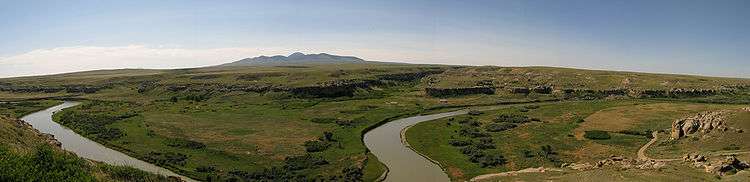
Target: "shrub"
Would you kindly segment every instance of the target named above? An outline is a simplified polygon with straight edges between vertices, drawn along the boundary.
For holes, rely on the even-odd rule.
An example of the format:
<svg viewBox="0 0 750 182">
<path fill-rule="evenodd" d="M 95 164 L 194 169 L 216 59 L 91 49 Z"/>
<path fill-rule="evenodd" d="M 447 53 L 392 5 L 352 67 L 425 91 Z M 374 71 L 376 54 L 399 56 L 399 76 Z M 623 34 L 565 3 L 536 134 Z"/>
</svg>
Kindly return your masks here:
<svg viewBox="0 0 750 182">
<path fill-rule="evenodd" d="M 515 124 L 509 123 L 492 123 L 485 126 L 486 130 L 490 132 L 498 132 L 503 131 L 517 127 Z"/>
<path fill-rule="evenodd" d="M 37 147 L 33 153 L 26 154 L 13 152 L 5 147 L 6 146 L 0 143 L 0 181 L 94 181 L 95 179 L 89 171 L 91 168 L 85 160 L 81 159 L 76 156 L 56 151 L 52 147 L 45 145 Z"/>
<path fill-rule="evenodd" d="M 327 131 L 323 133 L 323 137 L 320 139 L 318 140 L 325 141 L 329 141 L 327 142 L 333 141 L 337 141 L 333 138 L 333 134 L 334 133 L 330 132 Z"/>
<path fill-rule="evenodd" d="M 522 106 L 526 109 L 531 109 L 529 110 L 533 109 L 537 109 L 541 106 L 535 105 L 525 105 L 527 106 Z"/>
<path fill-rule="evenodd" d="M 496 154 L 491 154 L 484 156 L 480 161 L 480 163 L 483 168 L 500 166 L 505 164 L 507 161 L 504 157 L 504 156 Z"/>
<path fill-rule="evenodd" d="M 188 158 L 185 154 L 170 152 L 163 153 L 157 152 L 151 152 L 145 157 L 147 161 L 160 165 L 170 164 L 171 165 L 178 165 L 180 166 L 185 165 L 186 161 Z"/>
<path fill-rule="evenodd" d="M 584 137 L 588 139 L 597 140 L 603 140 L 610 139 L 611 137 L 607 131 L 596 130 L 593 130 L 589 131 L 585 131 Z"/>
<path fill-rule="evenodd" d="M 314 123 L 319 123 L 323 124 L 337 122 L 337 119 L 335 118 L 313 118 L 309 120 Z"/>
<path fill-rule="evenodd" d="M 307 152 L 320 152 L 326 150 L 330 145 L 329 143 L 321 141 L 306 141 L 304 144 L 304 146 Z"/>
<path fill-rule="evenodd" d="M 486 156 L 486 154 L 481 150 L 476 150 L 466 155 L 469 156 L 469 160 L 474 163 L 478 163 L 484 159 L 482 158 Z"/>
<path fill-rule="evenodd" d="M 451 139 L 450 141 L 449 139 L 449 144 L 453 146 L 460 147 L 471 145 L 473 143 L 469 140 L 465 140 Z"/>
<path fill-rule="evenodd" d="M 129 103 L 119 102 L 91 101 L 80 106 L 56 113 L 54 118 L 60 123 L 65 126 L 73 129 L 86 136 L 102 140 L 112 140 L 117 139 L 125 135 L 122 131 L 116 128 L 110 128 L 106 126 L 116 122 L 133 117 L 138 116 L 138 111 L 134 110 L 134 105 Z"/>
<path fill-rule="evenodd" d="M 557 153 L 556 153 L 551 145 L 543 145 L 545 146 L 541 146 L 541 150 L 539 155 L 542 156 L 547 159 L 553 162 L 556 162 L 557 160 L 557 156 L 556 158 Z"/>
<path fill-rule="evenodd" d="M 523 151 L 522 152 L 523 156 L 526 158 L 530 158 L 535 156 L 531 151 L 525 150 Z"/>
<path fill-rule="evenodd" d="M 505 114 L 501 114 L 495 118 L 495 122 L 499 122 L 518 123 L 525 123 L 530 121 L 530 120 L 527 116 L 521 115 Z"/>
<path fill-rule="evenodd" d="M 459 130 L 459 134 L 462 136 L 473 138 L 486 137 L 490 136 L 488 133 L 480 131 L 478 128 L 474 127 L 463 127 Z"/>
<path fill-rule="evenodd" d="M 653 137 L 650 130 L 649 132 L 649 130 L 641 132 L 637 131 L 629 130 L 624 130 L 616 132 L 619 133 L 628 135 L 632 135 L 643 136 L 648 138 L 652 138 Z"/>
<path fill-rule="evenodd" d="M 494 142 L 493 144 L 493 140 L 490 138 L 480 138 L 478 143 L 475 143 L 475 146 L 480 149 L 492 149 L 496 148 Z"/>
<path fill-rule="evenodd" d="M 182 148 L 191 149 L 201 149 L 206 147 L 206 145 L 202 143 L 185 139 L 174 138 L 166 141 L 166 145 L 172 147 Z"/>
<path fill-rule="evenodd" d="M 740 148 L 741 147 L 735 144 L 731 144 L 728 146 L 721 149 L 726 150 L 739 150 Z"/>
<path fill-rule="evenodd" d="M 328 161 L 319 156 L 315 156 L 308 154 L 301 156 L 297 156 L 287 157 L 285 160 L 285 168 L 291 170 L 298 170 L 307 169 L 319 166 L 328 164 Z"/>
<path fill-rule="evenodd" d="M 481 122 L 474 120 L 470 120 L 472 121 L 468 121 L 464 123 L 463 124 L 474 127 L 477 127 L 481 125 Z"/>
<path fill-rule="evenodd" d="M 477 152 L 477 151 L 481 151 L 480 149 L 475 147 L 476 146 L 468 146 L 461 148 L 461 150 L 462 154 L 466 154 L 466 155 Z"/>
<path fill-rule="evenodd" d="M 208 93 L 196 94 L 190 94 L 185 97 L 185 101 L 186 100 L 197 102 L 200 102 L 205 101 L 209 99 L 211 94 L 209 91 Z"/>
<path fill-rule="evenodd" d="M 195 171 L 198 172 L 207 173 L 214 172 L 216 170 L 214 166 L 198 166 Z"/>
</svg>

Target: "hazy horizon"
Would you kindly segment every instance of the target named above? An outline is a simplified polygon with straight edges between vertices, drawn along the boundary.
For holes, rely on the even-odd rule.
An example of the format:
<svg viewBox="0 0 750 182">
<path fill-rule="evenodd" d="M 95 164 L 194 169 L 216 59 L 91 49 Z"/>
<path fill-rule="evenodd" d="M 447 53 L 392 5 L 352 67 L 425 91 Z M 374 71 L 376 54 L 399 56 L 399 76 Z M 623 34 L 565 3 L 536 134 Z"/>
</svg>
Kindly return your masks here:
<svg viewBox="0 0 750 182">
<path fill-rule="evenodd" d="M 578 1 L 479 1 L 465 2 L 443 1 L 343 1 L 229 1 L 213 2 L 191 1 L 138 1 L 116 2 L 84 1 L 13 1 L 0 3 L 0 14 L 6 21 L 0 21 L 0 38 L 0 77 L 40 75 L 102 69 L 138 68 L 160 69 L 210 66 L 262 55 L 287 55 L 293 52 L 320 53 L 354 56 L 373 61 L 437 64 L 516 66 L 548 66 L 592 69 L 750 78 L 750 37 L 747 33 L 750 28 L 750 2 L 744 1 Z"/>
</svg>

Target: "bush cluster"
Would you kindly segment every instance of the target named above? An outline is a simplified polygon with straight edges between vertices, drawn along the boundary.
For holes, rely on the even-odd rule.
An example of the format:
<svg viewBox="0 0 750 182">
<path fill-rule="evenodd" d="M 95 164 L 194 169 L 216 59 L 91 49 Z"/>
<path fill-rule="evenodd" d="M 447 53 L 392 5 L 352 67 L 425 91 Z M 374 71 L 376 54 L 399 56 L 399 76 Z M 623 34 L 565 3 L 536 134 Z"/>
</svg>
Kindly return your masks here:
<svg viewBox="0 0 750 182">
<path fill-rule="evenodd" d="M 495 118 L 495 122 L 517 123 L 526 123 L 532 120 L 528 117 L 524 115 L 506 114 L 500 114 Z"/>
<path fill-rule="evenodd" d="M 596 130 L 593 130 L 589 131 L 585 131 L 584 136 L 585 138 L 595 140 L 603 140 L 610 139 L 611 137 L 607 131 Z"/>
<path fill-rule="evenodd" d="M 492 123 L 485 126 L 486 130 L 490 132 L 498 132 L 508 130 L 517 127 L 517 125 L 512 123 Z"/>
<path fill-rule="evenodd" d="M 106 127 L 115 122 L 116 122 L 139 115 L 138 111 L 132 110 L 133 105 L 122 102 L 115 102 L 93 101 L 80 106 L 82 107 L 62 111 L 56 115 L 56 119 L 62 124 L 79 132 L 87 136 L 102 140 L 112 140 L 117 139 L 125 135 L 120 129 Z"/>
<path fill-rule="evenodd" d="M 166 145 L 172 147 L 182 148 L 191 149 L 201 149 L 206 147 L 206 145 L 202 143 L 185 139 L 173 138 L 174 139 L 169 139 L 166 141 Z"/>
<path fill-rule="evenodd" d="M 174 165 L 181 166 L 185 165 L 188 158 L 188 156 L 184 154 L 180 153 L 170 152 L 160 153 L 162 152 L 150 152 L 150 153 L 146 155 L 145 159 L 151 163 L 153 163 L 159 165 Z"/>
</svg>

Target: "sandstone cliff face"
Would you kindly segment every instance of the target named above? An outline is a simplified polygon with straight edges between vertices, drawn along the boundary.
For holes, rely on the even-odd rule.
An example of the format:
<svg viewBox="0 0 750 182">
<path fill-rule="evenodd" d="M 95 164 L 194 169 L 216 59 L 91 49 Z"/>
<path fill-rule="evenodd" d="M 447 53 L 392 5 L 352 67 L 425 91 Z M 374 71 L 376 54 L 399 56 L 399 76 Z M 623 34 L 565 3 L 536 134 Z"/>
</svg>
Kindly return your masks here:
<svg viewBox="0 0 750 182">
<path fill-rule="evenodd" d="M 726 130 L 726 126 L 724 124 L 724 119 L 727 114 L 727 111 L 710 111 L 706 112 L 703 112 L 693 116 L 677 120 L 672 123 L 671 136 L 672 139 L 678 139 L 687 135 L 696 133 L 700 133 L 704 134 L 716 129 L 721 130 Z"/>
</svg>

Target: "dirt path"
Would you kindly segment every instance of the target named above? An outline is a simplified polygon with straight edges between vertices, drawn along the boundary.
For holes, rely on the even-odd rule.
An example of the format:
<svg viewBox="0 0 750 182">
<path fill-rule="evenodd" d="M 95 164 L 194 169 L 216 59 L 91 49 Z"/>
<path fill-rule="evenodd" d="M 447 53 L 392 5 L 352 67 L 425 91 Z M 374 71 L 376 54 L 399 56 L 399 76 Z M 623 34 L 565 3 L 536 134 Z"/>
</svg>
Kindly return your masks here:
<svg viewBox="0 0 750 182">
<path fill-rule="evenodd" d="M 637 155 L 638 160 L 646 161 L 665 162 L 675 161 L 681 159 L 653 159 L 647 156 L 646 155 L 645 153 L 648 148 L 649 147 L 658 140 L 658 131 L 654 131 L 653 133 L 652 131 L 652 138 L 649 142 L 644 145 L 638 150 Z"/>
<path fill-rule="evenodd" d="M 539 168 L 529 168 L 516 171 L 511 171 L 500 173 L 487 174 L 474 177 L 474 178 L 470 179 L 470 181 L 479 181 L 497 177 L 512 176 L 513 176 L 524 173 L 543 173 L 549 171 L 553 171 L 560 172 L 564 171 L 562 170 L 563 169 L 538 167 Z"/>
<path fill-rule="evenodd" d="M 637 153 L 637 158 L 640 160 L 654 160 L 645 155 L 645 152 L 648 148 L 649 147 L 658 140 L 658 131 L 654 131 L 653 133 L 652 131 L 652 139 L 647 143 L 640 148 Z"/>
<path fill-rule="evenodd" d="M 641 160 L 648 161 L 663 162 L 667 162 L 681 160 L 679 159 L 653 159 L 645 155 L 646 150 L 654 143 L 658 140 L 658 133 L 659 132 L 655 131 L 652 134 L 653 138 L 647 143 L 638 150 L 637 155 L 638 159 Z M 750 151 L 718 151 L 714 152 L 710 152 L 709 155 L 714 156 L 736 155 L 745 154 L 750 154 Z"/>
</svg>

